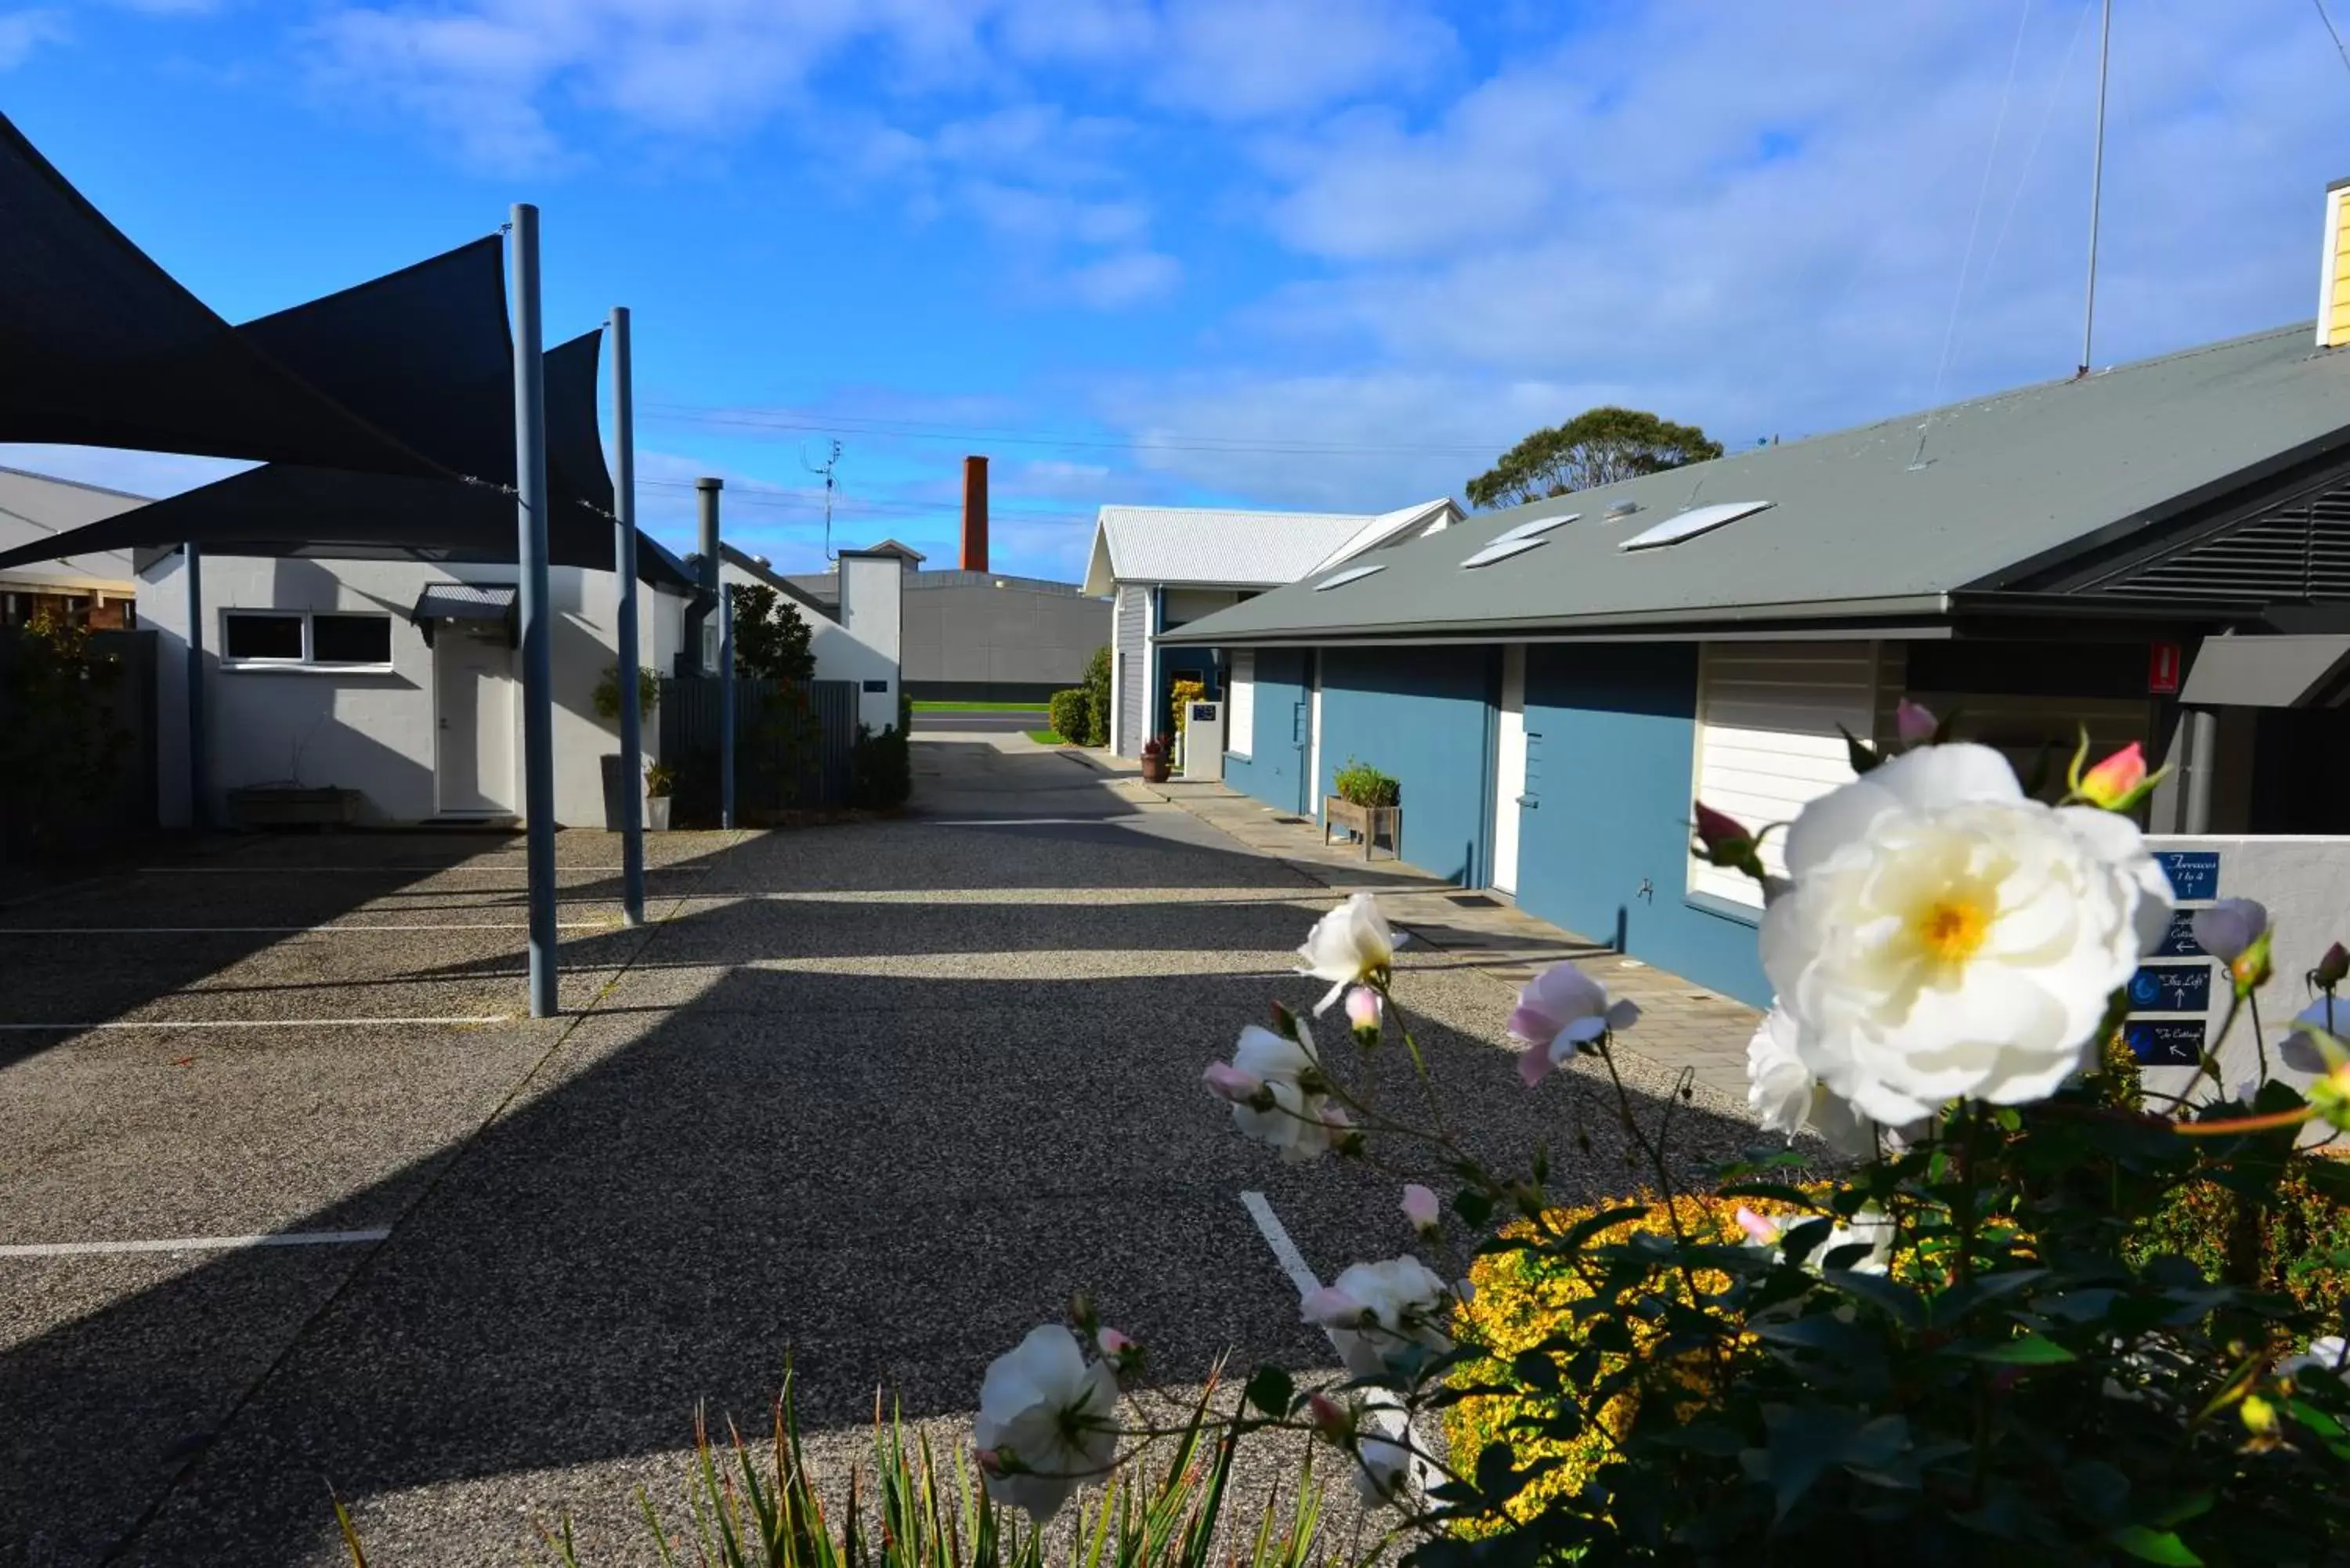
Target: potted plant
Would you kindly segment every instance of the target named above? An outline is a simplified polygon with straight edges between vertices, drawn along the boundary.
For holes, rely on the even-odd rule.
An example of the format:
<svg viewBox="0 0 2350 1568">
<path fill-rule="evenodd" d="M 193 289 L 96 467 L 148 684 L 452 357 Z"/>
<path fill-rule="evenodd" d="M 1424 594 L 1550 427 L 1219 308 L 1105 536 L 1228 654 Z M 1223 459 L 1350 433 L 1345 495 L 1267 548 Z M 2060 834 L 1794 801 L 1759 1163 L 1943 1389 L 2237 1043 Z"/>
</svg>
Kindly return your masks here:
<svg viewBox="0 0 2350 1568">
<path fill-rule="evenodd" d="M 1164 783 L 1170 778 L 1170 742 L 1166 736 L 1154 736 L 1143 745 L 1140 760 L 1142 779 L 1149 783 Z"/>
<path fill-rule="evenodd" d="M 667 764 L 656 762 L 648 765 L 645 774 L 646 806 L 645 826 L 651 831 L 667 831 L 671 828 L 671 799 L 676 780 L 676 771 Z"/>
</svg>

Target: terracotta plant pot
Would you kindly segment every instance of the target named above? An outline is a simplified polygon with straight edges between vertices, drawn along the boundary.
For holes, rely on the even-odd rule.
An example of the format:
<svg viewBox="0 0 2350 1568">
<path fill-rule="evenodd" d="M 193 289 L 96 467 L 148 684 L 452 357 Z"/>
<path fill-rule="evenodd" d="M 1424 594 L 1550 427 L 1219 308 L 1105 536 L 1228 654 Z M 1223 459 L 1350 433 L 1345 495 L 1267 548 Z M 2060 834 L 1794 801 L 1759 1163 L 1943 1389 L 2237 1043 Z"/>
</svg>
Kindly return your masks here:
<svg viewBox="0 0 2350 1568">
<path fill-rule="evenodd" d="M 1156 784 L 1167 782 L 1170 775 L 1169 761 L 1163 753 L 1146 753 L 1140 759 L 1141 777 L 1145 782 Z"/>
</svg>

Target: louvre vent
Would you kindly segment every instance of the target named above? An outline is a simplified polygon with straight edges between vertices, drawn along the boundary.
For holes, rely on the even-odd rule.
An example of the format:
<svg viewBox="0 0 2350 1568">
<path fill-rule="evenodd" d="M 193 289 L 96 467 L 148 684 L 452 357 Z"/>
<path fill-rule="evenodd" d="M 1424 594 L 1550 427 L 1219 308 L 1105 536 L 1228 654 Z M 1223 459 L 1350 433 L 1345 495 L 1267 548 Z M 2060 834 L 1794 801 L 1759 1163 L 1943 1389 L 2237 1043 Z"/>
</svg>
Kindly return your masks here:
<svg viewBox="0 0 2350 1568">
<path fill-rule="evenodd" d="M 2191 599 L 2258 605 L 2283 601 L 2350 598 L 2350 485 L 2341 485 L 2285 502 L 2220 534 L 2149 562 L 2137 564 L 2085 587 L 2090 593 L 2136 599 Z"/>
</svg>

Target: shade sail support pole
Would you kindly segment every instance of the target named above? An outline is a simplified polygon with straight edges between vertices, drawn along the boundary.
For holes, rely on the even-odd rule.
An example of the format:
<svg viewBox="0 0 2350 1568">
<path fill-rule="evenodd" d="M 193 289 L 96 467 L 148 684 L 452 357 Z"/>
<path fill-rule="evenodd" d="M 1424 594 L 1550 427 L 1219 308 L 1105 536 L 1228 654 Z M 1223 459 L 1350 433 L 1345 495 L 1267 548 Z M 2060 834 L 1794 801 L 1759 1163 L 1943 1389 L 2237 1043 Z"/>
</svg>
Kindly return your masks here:
<svg viewBox="0 0 2350 1568">
<path fill-rule="evenodd" d="M 549 598 L 546 460 L 541 314 L 538 209 L 532 203 L 513 204 L 508 253 L 509 284 L 514 304 L 515 441 L 520 615 L 522 624 L 525 792 L 528 899 L 528 978 L 531 1016 L 543 1019 L 557 1012 L 557 974 Z"/>
<path fill-rule="evenodd" d="M 186 599 L 186 690 L 187 755 L 191 829 L 201 833 L 209 826 L 208 779 L 209 770 L 204 681 L 203 601 L 201 573 L 202 547 L 192 540 L 183 543 Z"/>
<path fill-rule="evenodd" d="M 627 306 L 615 306 L 611 313 L 616 457 L 616 498 L 617 686 L 620 700 L 621 796 L 623 916 L 628 926 L 644 923 L 644 824 L 637 537 L 634 478 L 631 314 Z"/>
</svg>

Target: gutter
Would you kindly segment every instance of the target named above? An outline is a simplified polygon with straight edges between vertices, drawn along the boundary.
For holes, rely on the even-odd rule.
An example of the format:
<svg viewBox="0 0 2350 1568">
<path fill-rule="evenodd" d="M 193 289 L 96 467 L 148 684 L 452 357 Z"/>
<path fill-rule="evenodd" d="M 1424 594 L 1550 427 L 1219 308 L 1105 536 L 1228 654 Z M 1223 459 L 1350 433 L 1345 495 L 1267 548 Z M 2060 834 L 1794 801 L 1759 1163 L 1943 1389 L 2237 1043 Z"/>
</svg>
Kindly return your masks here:
<svg viewBox="0 0 2350 1568">
<path fill-rule="evenodd" d="M 1359 644 L 1432 645 L 1503 641 L 1684 641 L 1700 636 L 1721 640 L 1769 640 L 1816 636 L 1825 621 L 1841 636 L 1865 635 L 1848 622 L 1883 617 L 1888 624 L 1867 629 L 1866 635 L 1896 639 L 1947 639 L 1951 628 L 1932 624 L 1950 616 L 1952 595 L 1940 593 L 1763 606 L 1620 612 L 1572 618 L 1274 628 L 1220 632 L 1201 621 L 1163 635 L 1159 640 L 1170 646 L 1268 647 Z"/>
</svg>

